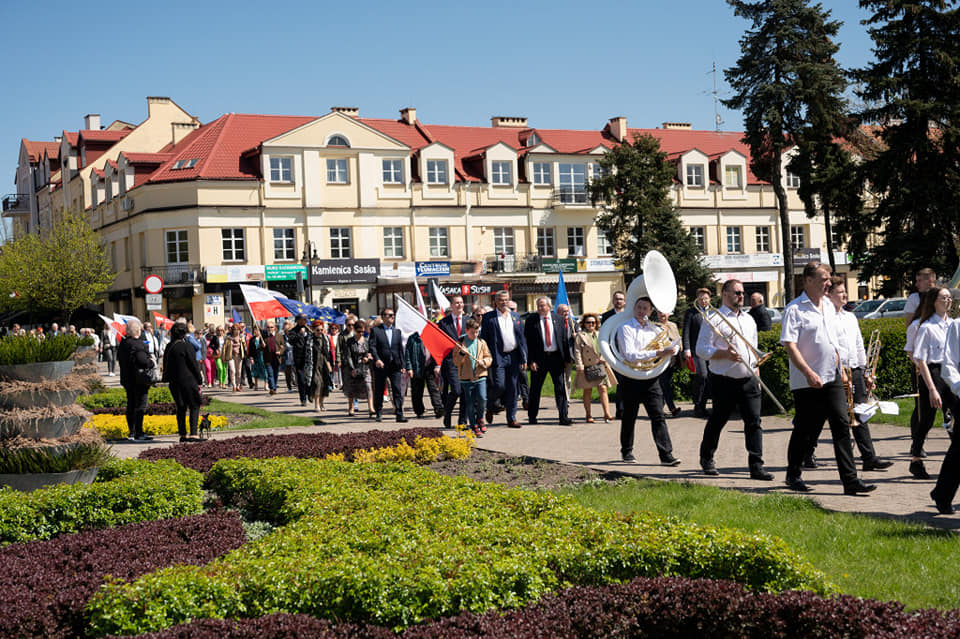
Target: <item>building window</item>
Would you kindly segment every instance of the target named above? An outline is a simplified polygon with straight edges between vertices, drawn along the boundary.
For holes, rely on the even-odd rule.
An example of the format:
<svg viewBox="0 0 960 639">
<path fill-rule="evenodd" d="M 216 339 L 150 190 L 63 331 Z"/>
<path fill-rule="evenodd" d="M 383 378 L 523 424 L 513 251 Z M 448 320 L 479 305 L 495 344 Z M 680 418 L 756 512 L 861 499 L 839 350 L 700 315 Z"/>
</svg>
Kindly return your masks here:
<svg viewBox="0 0 960 639">
<path fill-rule="evenodd" d="M 402 160 L 396 159 L 384 159 L 382 162 L 382 175 L 384 184 L 400 184 L 403 182 L 402 167 Z"/>
<path fill-rule="evenodd" d="M 598 255 L 603 256 L 609 256 L 613 254 L 612 244 L 610 242 L 606 231 L 599 229 L 597 230 L 598 244 Z"/>
<path fill-rule="evenodd" d="M 704 166 L 701 164 L 688 164 L 686 167 L 686 186 L 701 188 L 704 186 Z"/>
<path fill-rule="evenodd" d="M 785 186 L 788 188 L 799 188 L 800 184 L 800 179 L 799 175 L 788 170 L 786 172 L 786 182 Z"/>
<path fill-rule="evenodd" d="M 534 185 L 552 185 L 552 178 L 551 163 L 547 162 L 535 162 L 533 165 L 533 181 Z"/>
<path fill-rule="evenodd" d="M 326 160 L 327 170 L 327 183 L 334 184 L 345 184 L 348 182 L 347 163 L 346 158 L 334 158 Z"/>
<path fill-rule="evenodd" d="M 167 264 L 183 264 L 188 263 L 189 259 L 187 234 L 187 230 L 172 230 L 166 232 L 166 246 Z"/>
<path fill-rule="evenodd" d="M 447 160 L 427 160 L 427 184 L 448 184 L 447 171 Z"/>
<path fill-rule="evenodd" d="M 725 172 L 724 183 L 726 187 L 733 188 L 742 188 L 742 171 L 740 166 L 733 166 L 727 165 L 725 168 Z"/>
<path fill-rule="evenodd" d="M 735 227 L 727 227 L 726 231 L 727 247 L 727 253 L 742 253 L 741 228 L 737 226 Z"/>
<path fill-rule="evenodd" d="M 583 227 L 570 227 L 567 229 L 568 249 L 568 253 L 570 257 L 585 257 L 585 235 Z"/>
<path fill-rule="evenodd" d="M 791 246 L 794 251 L 806 248 L 805 235 L 805 227 L 802 225 L 791 226 Z"/>
<path fill-rule="evenodd" d="M 555 257 L 555 236 L 553 228 L 537 228 L 537 252 L 540 257 Z"/>
<path fill-rule="evenodd" d="M 277 182 L 290 183 L 293 181 L 292 176 L 292 157 L 270 157 L 270 182 Z"/>
<path fill-rule="evenodd" d="M 224 262 L 235 261 L 241 261 L 245 260 L 245 252 L 244 229 L 240 228 L 235 228 L 231 229 L 221 229 L 222 243 L 222 258 Z"/>
<path fill-rule="evenodd" d="M 756 229 L 756 252 L 761 253 L 770 253 L 770 228 L 766 226 L 758 226 Z"/>
<path fill-rule="evenodd" d="M 528 147 L 532 147 L 541 143 L 539 136 L 535 132 L 530 134 L 526 141 L 525 145 Z"/>
<path fill-rule="evenodd" d="M 350 143 L 343 135 L 335 134 L 330 137 L 327 142 L 328 147 L 334 146 L 341 147 L 350 147 Z"/>
<path fill-rule="evenodd" d="M 842 242 L 841 234 L 837 230 L 835 226 L 831 226 L 830 236 L 831 238 L 831 245 L 834 251 L 840 250 Z"/>
<path fill-rule="evenodd" d="M 515 250 L 514 229 L 511 227 L 496 227 L 494 230 L 494 252 L 498 255 L 504 256 L 509 255 L 515 255 Z"/>
<path fill-rule="evenodd" d="M 403 231 L 402 227 L 384 227 L 384 256 L 388 258 L 400 258 L 404 257 Z"/>
<path fill-rule="evenodd" d="M 274 228 L 273 233 L 274 261 L 288 261 L 296 259 L 296 251 L 295 230 L 292 228 Z"/>
<path fill-rule="evenodd" d="M 696 227 L 690 227 L 689 232 L 700 252 L 706 255 L 705 232 L 705 227 L 698 226 Z"/>
<path fill-rule="evenodd" d="M 598 163 L 592 163 L 592 180 L 595 181 L 602 179 L 605 175 L 605 172 L 602 166 Z"/>
<path fill-rule="evenodd" d="M 330 228 L 331 250 L 331 258 L 352 258 L 351 247 L 351 229 L 348 227 L 335 227 Z"/>
<path fill-rule="evenodd" d="M 448 229 L 444 227 L 431 227 L 429 230 L 429 245 L 430 257 L 449 257 L 449 244 Z"/>
<path fill-rule="evenodd" d="M 491 183 L 499 185 L 511 185 L 512 181 L 511 162 L 507 161 L 493 161 L 491 164 Z"/>
<path fill-rule="evenodd" d="M 559 188 L 560 202 L 568 204 L 586 204 L 586 164 L 564 163 L 558 164 L 559 184 Z"/>
</svg>

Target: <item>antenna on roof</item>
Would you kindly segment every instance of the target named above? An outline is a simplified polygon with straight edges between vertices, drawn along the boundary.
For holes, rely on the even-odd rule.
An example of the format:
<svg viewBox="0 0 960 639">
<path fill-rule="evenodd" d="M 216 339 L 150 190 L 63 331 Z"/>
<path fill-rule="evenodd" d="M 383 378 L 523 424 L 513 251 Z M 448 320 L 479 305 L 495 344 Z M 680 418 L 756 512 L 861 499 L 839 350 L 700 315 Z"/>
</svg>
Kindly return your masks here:
<svg viewBox="0 0 960 639">
<path fill-rule="evenodd" d="M 719 112 L 719 94 L 717 86 L 717 75 L 716 62 L 713 61 L 711 73 L 713 77 L 713 90 L 712 92 L 714 104 L 714 109 L 715 131 L 719 133 L 724 122 Z"/>
</svg>

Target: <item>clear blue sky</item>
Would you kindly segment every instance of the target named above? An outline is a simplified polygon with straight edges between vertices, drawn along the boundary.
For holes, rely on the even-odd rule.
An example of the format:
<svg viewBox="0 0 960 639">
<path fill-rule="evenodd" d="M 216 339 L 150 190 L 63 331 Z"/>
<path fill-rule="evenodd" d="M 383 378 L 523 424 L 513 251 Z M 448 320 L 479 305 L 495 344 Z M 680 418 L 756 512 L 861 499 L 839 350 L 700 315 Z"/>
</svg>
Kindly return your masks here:
<svg viewBox="0 0 960 639">
<path fill-rule="evenodd" d="M 737 62 L 740 38 L 748 25 L 720 0 L 653 2 L 490 1 L 476 4 L 449 2 L 308 2 L 192 1 L 93 3 L 71 1 L 19 2 L 4 0 L 0 9 L 7 78 L 0 114 L 0 193 L 12 192 L 20 138 L 51 140 L 63 130 L 81 129 L 84 114 L 100 112 L 104 126 L 117 119 L 138 123 L 146 117 L 146 96 L 167 96 L 205 123 L 227 112 L 322 115 L 332 106 L 359 106 L 361 117 L 397 117 L 400 107 L 416 106 L 419 118 L 428 123 L 488 126 L 492 115 L 527 116 L 532 127 L 598 129 L 612 116 L 626 116 L 631 127 L 656 127 L 665 121 L 688 121 L 700 130 L 714 128 L 711 66 L 716 62 L 721 95 L 727 94 L 721 71 Z M 824 4 L 842 22 L 840 62 L 846 67 L 863 65 L 873 54 L 855 0 L 826 0 Z M 740 114 L 721 108 L 725 131 L 742 127 Z"/>
</svg>

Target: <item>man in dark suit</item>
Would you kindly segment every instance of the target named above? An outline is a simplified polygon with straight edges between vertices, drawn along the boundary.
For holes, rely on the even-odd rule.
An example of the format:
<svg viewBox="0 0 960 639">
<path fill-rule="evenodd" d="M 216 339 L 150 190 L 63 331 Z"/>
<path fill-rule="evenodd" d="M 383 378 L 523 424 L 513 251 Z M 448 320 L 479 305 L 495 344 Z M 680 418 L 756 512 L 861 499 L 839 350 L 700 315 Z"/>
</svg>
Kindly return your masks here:
<svg viewBox="0 0 960 639">
<path fill-rule="evenodd" d="M 710 392 L 707 364 L 705 360 L 697 356 L 695 352 L 702 320 L 702 314 L 696 308 L 705 309 L 710 304 L 711 290 L 703 288 L 697 290 L 695 305 L 687 309 L 684 318 L 682 333 L 682 344 L 685 357 L 694 361 L 695 373 L 693 383 L 692 396 L 694 404 L 694 417 L 705 418 L 710 417 L 706 409 L 706 405 Z"/>
<path fill-rule="evenodd" d="M 526 321 L 524 335 L 528 349 L 528 364 L 531 371 L 528 415 L 530 424 L 536 424 L 542 387 L 547 375 L 551 375 L 561 425 L 569 425 L 573 423 L 568 416 L 568 402 L 563 378 L 566 365 L 572 359 L 567 332 L 560 317 L 552 311 L 550 300 L 542 295 L 536 301 L 537 313 L 529 316 Z"/>
<path fill-rule="evenodd" d="M 441 366 L 442 389 L 441 394 L 443 405 L 443 422 L 444 428 L 451 428 L 451 424 L 453 409 L 461 395 L 461 390 L 458 371 L 453 362 L 452 353 L 443 359 Z M 465 322 L 468 318 L 464 313 L 464 304 L 462 296 L 455 295 L 450 298 L 450 313 L 440 320 L 438 326 L 454 340 L 459 341 L 460 337 L 465 334 Z M 462 401 L 460 407 L 458 424 L 464 424 L 466 417 Z"/>
<path fill-rule="evenodd" d="M 757 330 L 760 332 L 771 330 L 772 326 L 772 321 L 770 316 L 764 303 L 764 298 L 762 294 L 758 292 L 754 292 L 751 296 L 750 301 L 751 307 L 748 313 L 754 320 L 757 326 Z"/>
<path fill-rule="evenodd" d="M 481 327 L 481 338 L 488 344 L 493 360 L 489 373 L 492 391 L 488 397 L 488 405 L 486 416 L 488 425 L 492 419 L 492 409 L 501 398 L 505 408 L 509 428 L 522 427 L 516 419 L 517 405 L 517 383 L 519 375 L 526 367 L 526 355 L 527 351 L 522 324 L 519 315 L 508 308 L 510 297 L 509 291 L 504 290 L 498 292 L 495 299 L 496 308 L 483 316 Z"/>
<path fill-rule="evenodd" d="M 371 329 L 369 345 L 374 364 L 374 393 L 373 402 L 377 422 L 382 421 L 383 396 L 387 379 L 389 378 L 397 422 L 408 422 L 402 411 L 402 377 L 404 373 L 401 331 L 394 326 L 395 317 L 393 309 L 385 308 L 380 315 L 384 323 Z"/>
<path fill-rule="evenodd" d="M 613 294 L 611 303 L 612 307 L 603 313 L 601 317 L 601 324 L 617 313 L 621 312 L 625 309 L 626 303 L 625 293 L 622 291 L 617 291 Z"/>
</svg>

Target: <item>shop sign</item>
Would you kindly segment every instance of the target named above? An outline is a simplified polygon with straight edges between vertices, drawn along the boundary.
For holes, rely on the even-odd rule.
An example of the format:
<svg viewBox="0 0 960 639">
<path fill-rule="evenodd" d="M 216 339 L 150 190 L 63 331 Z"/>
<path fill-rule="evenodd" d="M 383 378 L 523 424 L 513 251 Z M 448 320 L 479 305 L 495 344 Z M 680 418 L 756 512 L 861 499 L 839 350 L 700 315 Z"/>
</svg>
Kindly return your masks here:
<svg viewBox="0 0 960 639">
<path fill-rule="evenodd" d="M 573 273 L 577 272 L 577 258 L 543 258 L 541 262 L 541 272 L 556 274 L 561 272 L 566 273 Z"/>
<path fill-rule="evenodd" d="M 417 277 L 426 277 L 449 276 L 451 272 L 450 261 L 430 261 L 428 262 L 416 262 L 416 273 Z"/>
<path fill-rule="evenodd" d="M 296 280 L 298 273 L 302 273 L 304 278 L 306 278 L 306 266 L 298 264 L 277 264 L 273 265 L 267 265 L 264 267 L 265 281 L 292 280 Z"/>
<path fill-rule="evenodd" d="M 440 282 L 439 286 L 441 293 L 445 296 L 459 295 L 463 296 L 478 295 L 489 295 L 508 288 L 507 284 L 503 282 L 489 283 L 478 282 L 474 283 L 462 283 Z M 428 293 L 425 285 L 420 285 L 421 290 L 425 297 Z"/>
<path fill-rule="evenodd" d="M 613 272 L 622 270 L 622 264 L 618 263 L 614 257 L 608 258 L 581 258 L 577 259 L 577 272 Z"/>
<path fill-rule="evenodd" d="M 205 282 L 210 283 L 253 282 L 259 282 L 265 280 L 265 273 L 264 266 L 260 265 L 227 265 L 225 266 L 209 266 L 205 268 Z"/>
<path fill-rule="evenodd" d="M 778 253 L 761 253 L 759 254 L 742 254 L 710 255 L 702 256 L 701 261 L 707 267 L 712 269 L 779 267 L 783 265 L 782 255 Z"/>
<path fill-rule="evenodd" d="M 381 264 L 381 269 L 380 278 L 389 279 L 413 279 L 417 274 L 416 267 L 414 262 L 406 261 L 386 261 Z"/>
<path fill-rule="evenodd" d="M 311 285 L 318 284 L 371 283 L 376 283 L 380 270 L 380 259 L 348 259 L 346 260 L 320 260 L 310 265 L 310 281 Z"/>
</svg>

